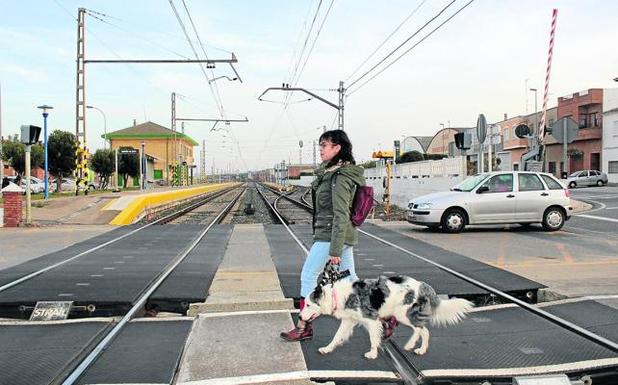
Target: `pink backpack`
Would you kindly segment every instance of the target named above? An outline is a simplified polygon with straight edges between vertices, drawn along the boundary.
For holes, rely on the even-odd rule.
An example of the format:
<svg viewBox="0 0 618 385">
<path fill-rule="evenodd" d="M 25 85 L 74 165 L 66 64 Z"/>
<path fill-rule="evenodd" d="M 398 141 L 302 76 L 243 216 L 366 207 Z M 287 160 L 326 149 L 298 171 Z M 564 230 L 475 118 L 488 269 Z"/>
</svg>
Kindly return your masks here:
<svg viewBox="0 0 618 385">
<path fill-rule="evenodd" d="M 367 186 L 357 186 L 353 202 L 351 213 L 351 220 L 353 225 L 357 227 L 362 225 L 365 220 L 371 211 L 373 207 L 373 187 Z"/>
</svg>

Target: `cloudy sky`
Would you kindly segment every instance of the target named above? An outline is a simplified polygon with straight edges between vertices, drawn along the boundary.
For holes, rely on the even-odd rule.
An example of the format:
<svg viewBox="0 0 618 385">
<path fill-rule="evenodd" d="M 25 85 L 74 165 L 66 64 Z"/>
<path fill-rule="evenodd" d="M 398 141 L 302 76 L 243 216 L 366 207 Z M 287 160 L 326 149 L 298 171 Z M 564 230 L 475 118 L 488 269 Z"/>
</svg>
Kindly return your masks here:
<svg viewBox="0 0 618 385">
<path fill-rule="evenodd" d="M 214 95 L 218 92 L 227 119 L 249 118 L 249 123 L 232 123 L 226 131 L 212 132 L 206 123 L 186 123 L 186 133 L 201 143 L 206 140 L 207 168 L 256 169 L 269 167 L 282 160 L 299 161 L 299 140 L 303 140 L 303 161 L 312 161 L 312 141 L 317 138 L 322 126 L 333 127 L 336 110 L 315 100 L 303 102 L 304 95 L 293 95 L 287 108 L 280 103 L 286 95 L 279 92 L 266 95 L 271 103 L 256 100 L 266 88 L 288 82 L 296 67 L 297 86 L 307 88 L 336 103 L 338 82 L 352 83 L 454 0 L 333 0 L 303 0 L 176 0 L 172 1 L 201 56 L 202 52 L 185 9 L 186 4 L 209 58 L 229 58 L 232 51 L 239 60 L 237 67 L 243 82 L 218 80 L 212 92 L 198 64 L 87 64 L 87 102 L 106 112 L 108 132 L 148 120 L 170 127 L 170 93 L 178 92 L 177 113 L 181 117 L 210 118 L 221 116 Z M 442 126 L 473 126 L 479 113 L 484 113 L 490 122 L 501 120 L 504 113 L 513 116 L 534 111 L 534 93 L 526 92 L 526 86 L 543 89 L 552 8 L 559 8 L 550 92 L 550 106 L 555 105 L 557 97 L 590 88 L 618 86 L 612 79 L 618 76 L 618 51 L 616 47 L 618 2 L 602 1 L 477 0 L 390 67 L 346 98 L 345 127 L 352 139 L 357 160 L 368 159 L 372 150 L 389 146 L 404 135 L 432 135 Z M 76 18 L 78 6 L 94 11 L 87 17 L 86 54 L 89 59 L 175 59 L 195 57 L 168 0 L 95 1 L 53 0 L 0 1 L 0 81 L 2 92 L 2 122 L 4 135 L 17 133 L 20 124 L 43 124 L 38 105 L 48 104 L 54 107 L 49 120 L 50 129 L 75 130 L 75 92 Z M 470 0 L 457 0 L 390 59 L 395 59 Z M 88 147 L 102 148 L 103 119 L 97 111 L 88 110 Z M 219 65 L 207 76 L 234 76 L 229 66 Z M 376 70 L 355 85 L 361 86 Z M 315 24 L 309 35 L 309 27 L 315 16 Z M 306 40 L 304 56 L 298 57 Z M 383 44 L 399 25 L 397 32 Z M 356 70 L 369 57 L 365 65 Z"/>
</svg>

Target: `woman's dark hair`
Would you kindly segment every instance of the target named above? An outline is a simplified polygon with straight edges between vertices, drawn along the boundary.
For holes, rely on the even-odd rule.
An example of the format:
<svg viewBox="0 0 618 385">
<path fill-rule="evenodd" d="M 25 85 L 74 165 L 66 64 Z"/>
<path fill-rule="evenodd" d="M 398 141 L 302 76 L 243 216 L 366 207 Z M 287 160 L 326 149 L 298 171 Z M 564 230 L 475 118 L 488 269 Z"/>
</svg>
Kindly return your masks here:
<svg viewBox="0 0 618 385">
<path fill-rule="evenodd" d="M 346 162 L 350 162 L 352 164 L 356 164 L 352 153 L 352 144 L 344 130 L 337 130 L 332 130 L 324 132 L 320 137 L 318 142 L 322 142 L 323 140 L 327 140 L 336 145 L 340 145 L 341 147 L 340 151 L 331 159 L 327 166 L 330 167 L 336 164 L 340 161 Z"/>
</svg>

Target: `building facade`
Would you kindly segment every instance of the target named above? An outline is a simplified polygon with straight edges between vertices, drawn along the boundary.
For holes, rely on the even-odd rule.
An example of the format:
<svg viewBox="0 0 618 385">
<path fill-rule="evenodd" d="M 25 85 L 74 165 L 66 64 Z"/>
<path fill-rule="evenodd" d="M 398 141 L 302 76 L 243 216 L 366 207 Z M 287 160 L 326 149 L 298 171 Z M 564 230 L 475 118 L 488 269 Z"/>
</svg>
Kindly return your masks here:
<svg viewBox="0 0 618 385">
<path fill-rule="evenodd" d="M 609 183 L 618 183 L 618 88 L 612 89 L 604 89 L 603 96 L 603 145 L 601 158 L 602 162 L 601 171 L 605 172 L 608 176 Z"/>
<path fill-rule="evenodd" d="M 567 146 L 567 168 L 563 163 L 563 146 L 551 135 L 546 136 L 546 153 L 547 171 L 559 176 L 564 172 L 570 173 L 584 169 L 601 170 L 602 136 L 603 89 L 590 89 L 558 98 L 557 120 L 568 116 L 578 123 L 579 131 L 574 141 Z"/>
<path fill-rule="evenodd" d="M 109 133 L 101 137 L 110 141 L 112 150 L 122 147 L 131 147 L 136 149 L 140 149 L 143 141 L 144 145 L 144 151 L 153 164 L 152 174 L 147 177 L 155 181 L 167 180 L 171 176 L 170 167 L 173 165 L 175 157 L 180 164 L 185 164 L 190 168 L 195 167 L 195 163 L 193 147 L 198 146 L 197 142 L 188 136 L 179 132 L 175 132 L 161 125 L 151 122 L 144 123 Z"/>
</svg>

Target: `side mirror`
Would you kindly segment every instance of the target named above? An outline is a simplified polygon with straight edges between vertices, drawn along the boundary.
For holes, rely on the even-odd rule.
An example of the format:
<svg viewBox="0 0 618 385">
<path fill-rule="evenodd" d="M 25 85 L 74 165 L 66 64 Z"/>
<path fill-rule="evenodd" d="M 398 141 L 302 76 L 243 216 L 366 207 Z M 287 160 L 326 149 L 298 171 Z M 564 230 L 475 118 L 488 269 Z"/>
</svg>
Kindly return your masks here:
<svg viewBox="0 0 618 385">
<path fill-rule="evenodd" d="M 489 186 L 485 185 L 484 185 L 480 187 L 476 190 L 477 194 L 482 194 L 480 193 L 488 192 L 489 190 Z"/>
</svg>

